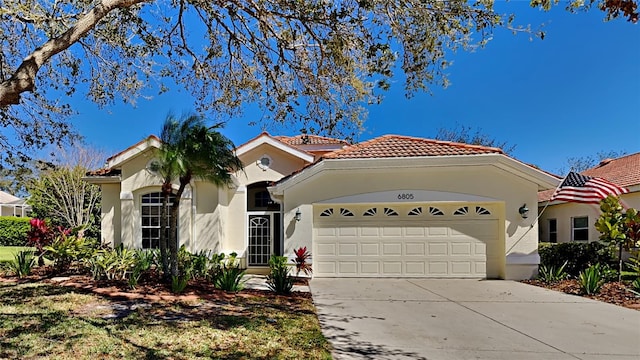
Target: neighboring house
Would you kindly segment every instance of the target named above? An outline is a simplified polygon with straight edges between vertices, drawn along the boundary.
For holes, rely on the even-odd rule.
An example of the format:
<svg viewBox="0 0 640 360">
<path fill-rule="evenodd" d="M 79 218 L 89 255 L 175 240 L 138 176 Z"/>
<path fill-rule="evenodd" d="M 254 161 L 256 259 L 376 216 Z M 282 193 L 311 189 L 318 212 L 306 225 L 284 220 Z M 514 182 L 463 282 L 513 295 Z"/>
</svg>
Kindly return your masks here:
<svg viewBox="0 0 640 360">
<path fill-rule="evenodd" d="M 586 204 L 558 201 L 552 201 L 539 218 L 539 242 L 598 241 L 600 234 L 594 226 L 600 215 L 599 206 L 594 204 Z M 587 176 L 603 178 L 617 185 L 628 188 L 629 193 L 619 196 L 624 207 L 640 209 L 640 152 L 615 159 L 605 159 L 597 166 L 580 173 Z M 539 212 L 543 209 L 554 192 L 554 189 L 539 192 Z"/>
<path fill-rule="evenodd" d="M 26 200 L 17 197 L 3 191 L 0 191 L 0 216 L 10 216 L 23 217 L 28 216 L 31 212 L 31 205 L 26 204 Z"/>
<path fill-rule="evenodd" d="M 315 277 L 451 277 L 524 279 L 536 275 L 539 258 L 537 253 L 538 233 L 532 225 L 537 215 L 537 192 L 557 186 L 557 178 L 505 155 L 501 149 L 388 134 L 353 146 L 339 140 L 315 136 L 275 137 L 263 133 L 235 149 L 245 166 L 244 171 L 235 173 L 233 186 L 219 188 L 212 184 L 195 180 L 183 196 L 179 216 L 179 241 L 191 251 L 237 252 L 245 265 L 252 271 L 266 269 L 271 254 L 292 256 L 294 249 L 305 246 L 311 251 Z M 102 187 L 102 242 L 140 248 L 157 247 L 159 234 L 160 178 L 147 169 L 160 145 L 158 138 L 152 136 L 108 159 L 106 168 L 89 173 L 86 179 Z M 529 206 L 529 213 L 520 214 Z"/>
</svg>

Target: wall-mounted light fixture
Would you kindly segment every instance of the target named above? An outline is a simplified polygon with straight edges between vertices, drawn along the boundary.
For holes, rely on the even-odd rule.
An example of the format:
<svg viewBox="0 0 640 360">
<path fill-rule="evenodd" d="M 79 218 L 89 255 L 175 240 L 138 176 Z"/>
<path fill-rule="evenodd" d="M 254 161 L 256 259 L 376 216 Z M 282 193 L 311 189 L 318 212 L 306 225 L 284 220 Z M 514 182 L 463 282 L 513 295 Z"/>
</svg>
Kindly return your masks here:
<svg viewBox="0 0 640 360">
<path fill-rule="evenodd" d="M 528 217 L 529 210 L 527 207 L 525 202 L 519 209 L 518 208 L 519 213 L 523 219 L 529 218 Z"/>
<path fill-rule="evenodd" d="M 300 208 L 298 208 L 295 213 L 294 218 L 296 222 L 299 222 L 301 219 L 301 215 L 302 215 L 300 210 L 298 209 Z"/>
</svg>

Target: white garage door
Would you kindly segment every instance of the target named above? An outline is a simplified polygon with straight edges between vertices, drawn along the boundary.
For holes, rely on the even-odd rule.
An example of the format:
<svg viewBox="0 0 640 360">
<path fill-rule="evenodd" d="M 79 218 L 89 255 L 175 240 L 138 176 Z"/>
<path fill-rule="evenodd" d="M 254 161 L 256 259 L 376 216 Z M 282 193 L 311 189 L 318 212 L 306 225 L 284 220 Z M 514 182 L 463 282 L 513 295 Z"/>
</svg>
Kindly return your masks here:
<svg viewBox="0 0 640 360">
<path fill-rule="evenodd" d="M 500 248 L 498 244 L 498 220 L 493 204 L 443 204 L 319 205 L 314 206 L 314 251 L 313 256 L 314 276 L 321 277 L 435 277 L 480 278 L 499 276 Z"/>
</svg>

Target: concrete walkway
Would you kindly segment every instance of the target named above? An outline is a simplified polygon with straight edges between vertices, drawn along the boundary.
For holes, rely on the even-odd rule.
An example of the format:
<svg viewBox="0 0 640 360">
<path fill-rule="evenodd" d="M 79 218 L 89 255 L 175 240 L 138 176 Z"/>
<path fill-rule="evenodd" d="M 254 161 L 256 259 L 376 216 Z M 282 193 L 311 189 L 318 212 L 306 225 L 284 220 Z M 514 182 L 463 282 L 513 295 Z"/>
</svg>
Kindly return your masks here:
<svg viewBox="0 0 640 360">
<path fill-rule="evenodd" d="M 565 359 L 605 360 L 640 359 L 640 312 L 608 304 L 511 281 L 498 281 L 411 279 L 313 279 L 310 284 L 323 332 L 335 348 L 333 354 L 336 359 Z"/>
</svg>

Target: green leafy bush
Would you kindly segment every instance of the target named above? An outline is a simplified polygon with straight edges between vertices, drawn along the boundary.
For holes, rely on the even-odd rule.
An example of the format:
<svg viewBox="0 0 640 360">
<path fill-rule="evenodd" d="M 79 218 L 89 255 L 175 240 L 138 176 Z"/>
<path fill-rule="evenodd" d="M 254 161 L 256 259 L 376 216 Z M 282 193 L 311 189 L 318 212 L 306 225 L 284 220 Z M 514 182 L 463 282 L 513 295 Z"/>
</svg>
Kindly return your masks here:
<svg viewBox="0 0 640 360">
<path fill-rule="evenodd" d="M 605 280 L 603 277 L 603 270 L 600 264 L 596 264 L 589 267 L 583 271 L 579 275 L 579 282 L 584 293 L 589 295 L 598 293 L 605 282 Z"/>
<path fill-rule="evenodd" d="M 56 237 L 50 245 L 44 247 L 45 255 L 48 258 L 52 260 L 57 271 L 62 271 L 68 269 L 72 262 L 82 260 L 93 255 L 96 245 L 95 240 L 74 235 L 69 235 L 63 232 L 63 233 Z"/>
<path fill-rule="evenodd" d="M 244 280 L 245 270 L 240 268 L 240 263 L 236 260 L 237 254 L 235 253 L 231 253 L 228 259 L 220 261 L 219 273 L 214 277 L 213 282 L 214 286 L 219 289 L 233 292 L 242 290 L 244 287 Z"/>
<path fill-rule="evenodd" d="M 14 260 L 9 262 L 8 266 L 11 271 L 20 278 L 22 278 L 31 274 L 32 269 L 36 262 L 36 258 L 33 251 L 19 251 L 15 256 Z"/>
<path fill-rule="evenodd" d="M 564 264 L 566 264 L 564 269 L 568 275 L 575 278 L 585 269 L 594 264 L 610 264 L 615 263 L 615 257 L 608 246 L 600 242 L 583 243 L 577 242 L 551 244 L 541 243 L 539 247 L 539 253 L 541 260 L 541 266 L 545 266 L 547 269 L 554 268 L 558 269 Z"/>
<path fill-rule="evenodd" d="M 565 269 L 567 262 L 558 267 L 542 265 L 539 266 L 538 279 L 546 283 L 552 283 L 560 281 L 566 279 L 568 276 L 564 269 Z"/>
<path fill-rule="evenodd" d="M 178 294 L 182 293 L 185 290 L 188 283 L 189 276 L 188 274 L 184 274 L 181 276 L 172 276 L 172 278 L 171 289 L 173 293 Z"/>
<path fill-rule="evenodd" d="M 267 277 L 267 286 L 273 291 L 279 294 L 290 294 L 294 284 L 294 279 L 289 273 L 289 268 L 287 262 L 288 261 L 287 257 L 281 256 L 272 256 L 269 261 L 270 273 Z"/>
<path fill-rule="evenodd" d="M 18 217 L 8 217 L 2 216 L 0 219 L 0 246 L 27 246 L 27 232 L 31 229 L 30 218 Z"/>
</svg>

